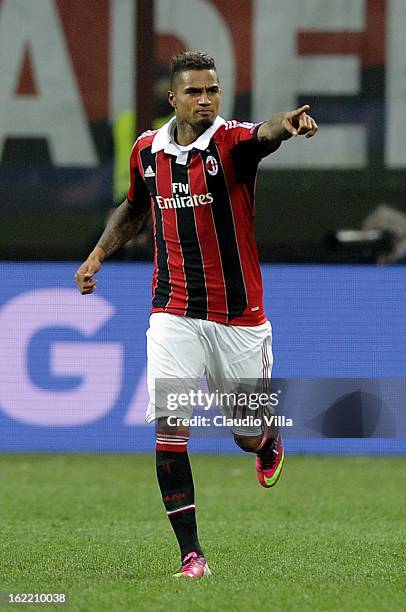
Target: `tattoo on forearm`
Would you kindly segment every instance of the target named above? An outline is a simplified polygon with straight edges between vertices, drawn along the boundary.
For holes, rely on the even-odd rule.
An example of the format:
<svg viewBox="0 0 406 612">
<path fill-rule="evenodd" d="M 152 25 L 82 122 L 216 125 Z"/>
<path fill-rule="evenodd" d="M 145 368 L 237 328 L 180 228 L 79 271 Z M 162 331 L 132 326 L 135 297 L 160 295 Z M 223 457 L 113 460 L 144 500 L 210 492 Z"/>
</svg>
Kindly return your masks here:
<svg viewBox="0 0 406 612">
<path fill-rule="evenodd" d="M 97 244 L 100 247 L 105 251 L 107 257 L 126 243 L 131 238 L 139 232 L 147 215 L 145 212 L 137 215 L 132 214 L 128 206 L 127 202 L 123 202 L 116 210 L 113 214 Z"/>
<path fill-rule="evenodd" d="M 281 140 L 271 136 L 270 137 L 262 136 L 263 137 L 259 137 L 259 142 L 263 145 L 270 151 L 272 152 L 278 149 L 281 144 Z"/>
<path fill-rule="evenodd" d="M 282 125 L 282 121 L 284 117 L 284 113 L 278 113 L 271 117 L 268 121 L 263 124 L 264 128 L 262 136 L 259 136 L 259 140 L 262 144 L 266 145 L 268 149 L 272 150 L 276 150 L 280 146 L 282 141 L 286 139 L 286 136 L 289 136 L 285 129 L 284 129 Z"/>
</svg>

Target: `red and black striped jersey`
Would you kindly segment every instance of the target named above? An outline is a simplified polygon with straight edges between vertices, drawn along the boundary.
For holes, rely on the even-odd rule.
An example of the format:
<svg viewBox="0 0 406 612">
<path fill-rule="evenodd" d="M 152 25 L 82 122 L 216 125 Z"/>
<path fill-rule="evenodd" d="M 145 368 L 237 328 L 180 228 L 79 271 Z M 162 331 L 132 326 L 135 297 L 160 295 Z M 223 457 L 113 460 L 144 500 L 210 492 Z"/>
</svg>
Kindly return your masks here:
<svg viewBox="0 0 406 612">
<path fill-rule="evenodd" d="M 188 147 L 181 147 L 175 143 L 172 134 L 175 124 L 174 118 L 159 130 L 143 133 L 135 143 L 131 156 L 131 180 L 128 196 L 129 203 L 137 211 L 145 211 L 152 205 L 155 251 L 152 291 L 152 312 L 165 312 L 233 325 L 254 326 L 266 322 L 263 304 L 262 280 L 253 226 L 255 207 L 255 182 L 259 161 L 270 152 L 257 138 L 258 125 L 235 121 L 226 121 L 218 116 L 213 125 Z"/>
</svg>

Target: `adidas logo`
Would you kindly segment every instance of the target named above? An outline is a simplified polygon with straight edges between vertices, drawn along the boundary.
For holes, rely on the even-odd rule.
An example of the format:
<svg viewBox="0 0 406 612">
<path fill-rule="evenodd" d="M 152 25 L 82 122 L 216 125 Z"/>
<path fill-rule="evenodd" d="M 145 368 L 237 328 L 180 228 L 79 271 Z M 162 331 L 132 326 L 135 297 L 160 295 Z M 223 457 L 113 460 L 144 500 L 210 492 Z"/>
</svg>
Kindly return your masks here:
<svg viewBox="0 0 406 612">
<path fill-rule="evenodd" d="M 146 178 L 151 177 L 155 177 L 155 173 L 150 165 L 149 165 L 145 171 L 144 175 Z"/>
</svg>

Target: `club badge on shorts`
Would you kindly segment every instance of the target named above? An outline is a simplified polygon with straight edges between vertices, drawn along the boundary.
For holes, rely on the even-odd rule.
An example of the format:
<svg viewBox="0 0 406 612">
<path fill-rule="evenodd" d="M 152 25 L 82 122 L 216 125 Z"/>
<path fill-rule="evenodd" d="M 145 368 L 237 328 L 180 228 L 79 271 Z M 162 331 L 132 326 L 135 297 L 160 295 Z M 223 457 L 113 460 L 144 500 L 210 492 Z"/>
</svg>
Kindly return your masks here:
<svg viewBox="0 0 406 612">
<path fill-rule="evenodd" d="M 209 155 L 206 159 L 205 165 L 207 170 L 209 174 L 213 176 L 217 174 L 218 170 L 218 163 L 216 159 L 211 155 Z"/>
</svg>

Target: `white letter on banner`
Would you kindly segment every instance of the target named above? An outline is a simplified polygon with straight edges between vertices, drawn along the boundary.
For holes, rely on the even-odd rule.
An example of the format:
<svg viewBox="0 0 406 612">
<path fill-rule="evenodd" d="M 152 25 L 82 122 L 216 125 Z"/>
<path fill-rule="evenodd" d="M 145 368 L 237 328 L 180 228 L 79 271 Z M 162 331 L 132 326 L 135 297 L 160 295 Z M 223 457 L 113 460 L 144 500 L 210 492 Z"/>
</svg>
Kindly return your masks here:
<svg viewBox="0 0 406 612">
<path fill-rule="evenodd" d="M 300 0 L 254 0 L 254 41 L 253 68 L 254 81 L 253 102 L 253 117 L 255 121 L 267 119 L 274 113 L 297 108 L 297 95 L 351 95 L 359 93 L 360 87 L 359 57 L 351 56 L 298 56 L 296 52 L 296 38 L 298 31 L 360 31 L 365 27 L 364 0 Z M 282 146 L 275 155 L 265 158 L 262 167 L 283 168 L 360 168 L 366 166 L 366 133 L 364 125 L 347 124 L 337 125 L 321 126 L 315 140 L 300 139 Z"/>
<path fill-rule="evenodd" d="M 156 0 L 155 4 L 157 31 L 164 33 L 172 33 L 185 43 L 188 48 L 195 49 L 209 49 L 211 55 L 215 58 L 222 89 L 222 102 L 220 113 L 227 119 L 231 118 L 235 93 L 235 61 L 232 38 L 227 25 L 217 8 L 209 2 L 201 0 Z"/>
<path fill-rule="evenodd" d="M 19 0 L 4 0 L 0 5 L 0 157 L 5 137 L 30 137 L 47 138 L 51 157 L 54 164 L 61 166 L 97 166 L 98 158 L 90 132 L 71 64 L 62 26 L 53 0 L 37 0 L 33 1 Z M 38 96 L 16 96 L 15 91 L 18 82 L 24 51 L 27 45 L 30 51 L 38 87 Z"/>
<path fill-rule="evenodd" d="M 75 426 L 89 423 L 102 417 L 111 410 L 119 395 L 122 383 L 123 353 L 122 345 L 117 343 L 83 342 L 55 342 L 51 349 L 50 367 L 53 374 L 84 377 L 79 387 L 67 390 L 48 390 L 34 385 L 29 375 L 27 365 L 27 353 L 31 339 L 42 329 L 53 327 L 66 327 L 80 331 L 86 338 L 93 335 L 114 315 L 114 306 L 101 296 L 83 297 L 76 290 L 64 288 L 45 288 L 21 294 L 7 302 L 0 311 L 0 337 L 1 341 L 0 364 L 0 407 L 10 417 L 24 423 L 40 426 Z"/>
<path fill-rule="evenodd" d="M 406 109 L 406 64 L 405 60 L 406 54 L 405 34 L 406 30 L 406 4 L 404 0 L 388 0 L 387 58 L 386 63 L 387 74 L 386 81 L 386 136 L 385 159 L 387 168 L 406 168 L 406 149 L 404 132 Z"/>
</svg>

